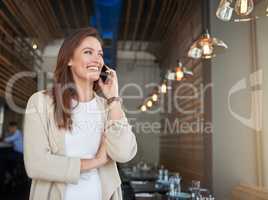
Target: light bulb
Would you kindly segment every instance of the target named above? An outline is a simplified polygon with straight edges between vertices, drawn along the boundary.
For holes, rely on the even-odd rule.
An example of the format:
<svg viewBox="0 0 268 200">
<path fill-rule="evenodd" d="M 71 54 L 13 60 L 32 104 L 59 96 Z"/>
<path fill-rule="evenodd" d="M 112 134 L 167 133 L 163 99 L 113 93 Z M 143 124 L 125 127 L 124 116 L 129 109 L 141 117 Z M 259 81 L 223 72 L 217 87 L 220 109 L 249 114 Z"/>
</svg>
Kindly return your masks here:
<svg viewBox="0 0 268 200">
<path fill-rule="evenodd" d="M 36 43 L 33 43 L 32 47 L 35 51 L 38 47 Z"/>
<path fill-rule="evenodd" d="M 147 109 L 145 105 L 141 106 L 141 111 L 145 112 Z"/>
<path fill-rule="evenodd" d="M 149 108 L 152 107 L 153 104 L 151 100 L 150 99 L 147 103 L 147 105 Z"/>
<path fill-rule="evenodd" d="M 199 43 L 201 47 L 203 55 L 203 58 L 208 59 L 213 57 L 213 47 L 212 40 L 208 32 L 207 32 L 200 41 L 200 43 Z"/>
<path fill-rule="evenodd" d="M 157 93 L 156 95 L 155 93 L 152 97 L 153 102 L 154 101 L 157 101 L 158 99 Z"/>
<path fill-rule="evenodd" d="M 178 81 L 182 80 L 182 79 L 184 76 L 184 74 L 182 70 L 182 67 L 177 67 L 176 70 L 176 80 Z"/>
<path fill-rule="evenodd" d="M 202 46 L 203 55 L 205 58 L 209 58 L 213 57 L 213 48 L 211 44 L 207 42 L 205 42 Z"/>
<path fill-rule="evenodd" d="M 161 93 L 166 93 L 167 91 L 167 86 L 164 82 L 161 86 Z"/>
<path fill-rule="evenodd" d="M 253 0 L 236 0 L 235 7 L 235 11 L 237 15 L 242 17 L 247 16 L 252 12 L 254 8 L 254 4 Z"/>
<path fill-rule="evenodd" d="M 194 44 L 190 49 L 188 53 L 188 56 L 195 59 L 198 59 L 202 57 L 202 51 L 199 47 L 198 49 Z"/>
<path fill-rule="evenodd" d="M 266 12 L 266 16 L 268 16 L 268 6 L 267 4 Z"/>
<path fill-rule="evenodd" d="M 231 6 L 232 0 L 221 0 L 218 8 L 216 12 L 216 16 L 221 20 L 224 21 L 230 21 L 232 16 L 233 12 L 234 9 Z"/>
<path fill-rule="evenodd" d="M 217 53 L 219 53 L 223 51 L 229 47 L 222 41 L 214 37 L 211 37 L 208 31 L 205 31 L 207 32 L 198 39 L 198 40 L 193 43 L 188 52 L 188 56 L 192 58 L 197 59 L 201 58 L 208 59 L 215 57 Z M 194 51 L 198 51 L 198 55 L 194 53 L 196 52 Z"/>
</svg>

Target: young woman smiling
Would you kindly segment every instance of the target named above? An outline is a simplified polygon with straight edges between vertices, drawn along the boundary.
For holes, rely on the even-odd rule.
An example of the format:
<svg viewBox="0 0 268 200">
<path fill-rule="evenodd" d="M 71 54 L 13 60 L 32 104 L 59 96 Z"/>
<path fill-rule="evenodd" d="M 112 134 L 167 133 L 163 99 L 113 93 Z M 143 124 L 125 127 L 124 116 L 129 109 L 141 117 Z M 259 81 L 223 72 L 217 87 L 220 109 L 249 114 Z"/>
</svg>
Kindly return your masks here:
<svg viewBox="0 0 268 200">
<path fill-rule="evenodd" d="M 101 40 L 95 28 L 90 28 L 79 29 L 65 39 L 60 49 L 54 74 L 54 84 L 52 89 L 38 92 L 32 95 L 28 101 L 25 115 L 24 136 L 24 159 L 27 172 L 32 181 L 30 200 L 87 200 L 91 199 L 98 200 L 118 200 L 122 199 L 120 184 L 120 179 L 115 162 L 127 162 L 135 156 L 137 149 L 136 139 L 122 109 L 118 91 L 118 81 L 116 72 L 109 68 L 107 81 L 103 82 L 100 78 L 101 71 L 104 64 Z M 97 88 L 103 93 L 104 98 L 100 97 L 96 92 Z"/>
</svg>

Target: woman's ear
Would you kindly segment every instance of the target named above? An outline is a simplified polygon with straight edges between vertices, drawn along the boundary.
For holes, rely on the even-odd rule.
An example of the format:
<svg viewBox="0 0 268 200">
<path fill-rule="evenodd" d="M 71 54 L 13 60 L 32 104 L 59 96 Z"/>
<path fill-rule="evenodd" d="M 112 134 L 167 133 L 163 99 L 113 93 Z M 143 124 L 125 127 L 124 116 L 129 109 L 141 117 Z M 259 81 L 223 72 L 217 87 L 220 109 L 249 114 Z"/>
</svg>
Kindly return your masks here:
<svg viewBox="0 0 268 200">
<path fill-rule="evenodd" d="M 68 62 L 68 66 L 70 66 L 71 68 L 72 64 L 72 59 Z"/>
</svg>

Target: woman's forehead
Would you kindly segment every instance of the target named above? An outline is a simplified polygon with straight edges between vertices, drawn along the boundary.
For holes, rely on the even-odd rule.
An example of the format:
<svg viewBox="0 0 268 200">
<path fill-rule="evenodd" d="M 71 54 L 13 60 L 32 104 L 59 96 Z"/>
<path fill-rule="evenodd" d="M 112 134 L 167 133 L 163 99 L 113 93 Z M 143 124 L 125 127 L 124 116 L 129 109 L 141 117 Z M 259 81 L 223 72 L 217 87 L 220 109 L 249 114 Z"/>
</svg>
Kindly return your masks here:
<svg viewBox="0 0 268 200">
<path fill-rule="evenodd" d="M 101 44 L 97 38 L 91 36 L 87 36 L 89 37 L 84 38 L 79 46 L 80 49 L 87 48 L 87 47 L 98 51 L 101 50 L 102 52 L 102 48 Z"/>
</svg>

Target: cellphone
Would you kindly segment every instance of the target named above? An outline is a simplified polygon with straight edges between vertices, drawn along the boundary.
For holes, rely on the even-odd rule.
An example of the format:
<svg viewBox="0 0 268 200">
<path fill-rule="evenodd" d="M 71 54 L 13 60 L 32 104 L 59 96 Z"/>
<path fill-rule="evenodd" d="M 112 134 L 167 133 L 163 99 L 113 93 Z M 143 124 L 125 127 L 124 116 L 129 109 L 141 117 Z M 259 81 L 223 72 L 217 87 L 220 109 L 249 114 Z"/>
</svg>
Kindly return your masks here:
<svg viewBox="0 0 268 200">
<path fill-rule="evenodd" d="M 101 71 L 100 76 L 100 77 L 104 83 L 107 79 L 109 74 L 108 72 L 109 68 L 108 66 L 104 64 Z"/>
</svg>

